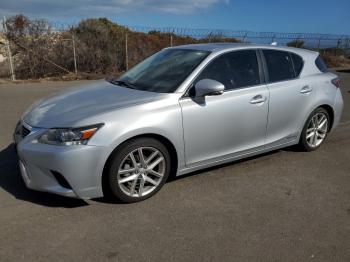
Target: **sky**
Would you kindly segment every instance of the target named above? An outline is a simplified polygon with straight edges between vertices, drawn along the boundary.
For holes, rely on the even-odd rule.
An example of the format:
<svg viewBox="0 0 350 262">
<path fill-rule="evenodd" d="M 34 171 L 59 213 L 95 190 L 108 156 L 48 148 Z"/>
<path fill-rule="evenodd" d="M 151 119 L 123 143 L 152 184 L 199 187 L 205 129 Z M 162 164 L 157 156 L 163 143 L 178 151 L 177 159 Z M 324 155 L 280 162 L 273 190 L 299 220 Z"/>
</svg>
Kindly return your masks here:
<svg viewBox="0 0 350 262">
<path fill-rule="evenodd" d="M 140 0 L 136 1 L 128 0 L 0 0 L 0 16 L 9 16 L 20 13 L 32 18 L 45 18 L 51 21 L 65 23 L 75 23 L 84 18 L 106 17 L 119 24 L 133 26 L 158 27 L 175 27 L 192 28 L 244 30 L 270 32 L 325 33 L 350 35 L 350 0 L 220 0 Z"/>
</svg>

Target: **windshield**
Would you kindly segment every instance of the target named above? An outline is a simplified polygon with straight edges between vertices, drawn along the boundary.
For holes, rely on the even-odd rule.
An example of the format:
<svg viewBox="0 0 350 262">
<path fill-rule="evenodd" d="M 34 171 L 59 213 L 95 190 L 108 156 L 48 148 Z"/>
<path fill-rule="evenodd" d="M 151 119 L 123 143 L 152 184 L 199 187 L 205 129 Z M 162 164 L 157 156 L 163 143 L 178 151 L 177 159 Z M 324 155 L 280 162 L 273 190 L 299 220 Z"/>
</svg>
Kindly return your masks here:
<svg viewBox="0 0 350 262">
<path fill-rule="evenodd" d="M 179 86 L 194 69 L 208 56 L 209 52 L 205 51 L 192 50 L 188 49 L 165 49 L 151 56 L 134 67 L 117 79 L 116 84 L 124 82 L 124 85 L 138 90 L 149 91 L 163 93 L 170 93 L 175 91 Z"/>
</svg>

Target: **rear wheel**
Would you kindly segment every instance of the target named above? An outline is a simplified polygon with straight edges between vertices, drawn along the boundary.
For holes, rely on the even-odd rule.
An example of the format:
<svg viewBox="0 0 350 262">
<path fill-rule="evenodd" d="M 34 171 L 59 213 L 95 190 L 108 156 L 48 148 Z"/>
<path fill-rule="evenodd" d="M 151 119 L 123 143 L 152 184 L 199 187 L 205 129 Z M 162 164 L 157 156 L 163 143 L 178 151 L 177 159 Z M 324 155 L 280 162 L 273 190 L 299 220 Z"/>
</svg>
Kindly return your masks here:
<svg viewBox="0 0 350 262">
<path fill-rule="evenodd" d="M 164 184 L 169 176 L 171 161 L 169 153 L 166 147 L 157 140 L 150 138 L 140 138 L 134 140 L 128 141 L 119 148 L 113 160 L 108 173 L 108 178 L 111 196 L 116 200 L 128 203 L 141 201 L 150 197 L 157 193 Z"/>
<path fill-rule="evenodd" d="M 324 108 L 318 108 L 312 112 L 305 124 L 301 135 L 300 142 L 300 146 L 307 151 L 312 151 L 317 149 L 322 144 L 326 137 L 329 130 L 329 114 Z"/>
</svg>

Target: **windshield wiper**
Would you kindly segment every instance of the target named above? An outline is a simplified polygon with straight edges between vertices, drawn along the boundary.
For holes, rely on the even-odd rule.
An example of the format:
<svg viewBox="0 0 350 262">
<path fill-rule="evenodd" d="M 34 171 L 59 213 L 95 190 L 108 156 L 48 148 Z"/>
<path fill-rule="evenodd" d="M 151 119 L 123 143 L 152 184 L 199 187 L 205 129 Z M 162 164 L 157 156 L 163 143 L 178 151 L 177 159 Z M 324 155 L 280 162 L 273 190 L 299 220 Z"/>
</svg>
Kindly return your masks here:
<svg viewBox="0 0 350 262">
<path fill-rule="evenodd" d="M 113 84 L 124 86 L 129 88 L 136 89 L 135 87 L 136 86 L 126 81 L 113 79 L 105 79 L 109 82 Z"/>
</svg>

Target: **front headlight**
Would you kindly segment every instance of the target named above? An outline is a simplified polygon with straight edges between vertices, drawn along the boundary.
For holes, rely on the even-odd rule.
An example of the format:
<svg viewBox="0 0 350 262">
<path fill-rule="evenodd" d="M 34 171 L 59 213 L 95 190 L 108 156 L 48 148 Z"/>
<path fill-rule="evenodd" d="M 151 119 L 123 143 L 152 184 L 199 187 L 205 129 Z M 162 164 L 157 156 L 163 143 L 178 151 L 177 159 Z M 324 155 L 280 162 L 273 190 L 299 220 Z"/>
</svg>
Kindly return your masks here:
<svg viewBox="0 0 350 262">
<path fill-rule="evenodd" d="M 60 128 L 50 129 L 43 134 L 38 138 L 38 142 L 41 143 L 57 145 L 85 145 L 88 141 L 96 132 L 104 124 L 99 124 L 91 126 L 76 128 Z"/>
</svg>

